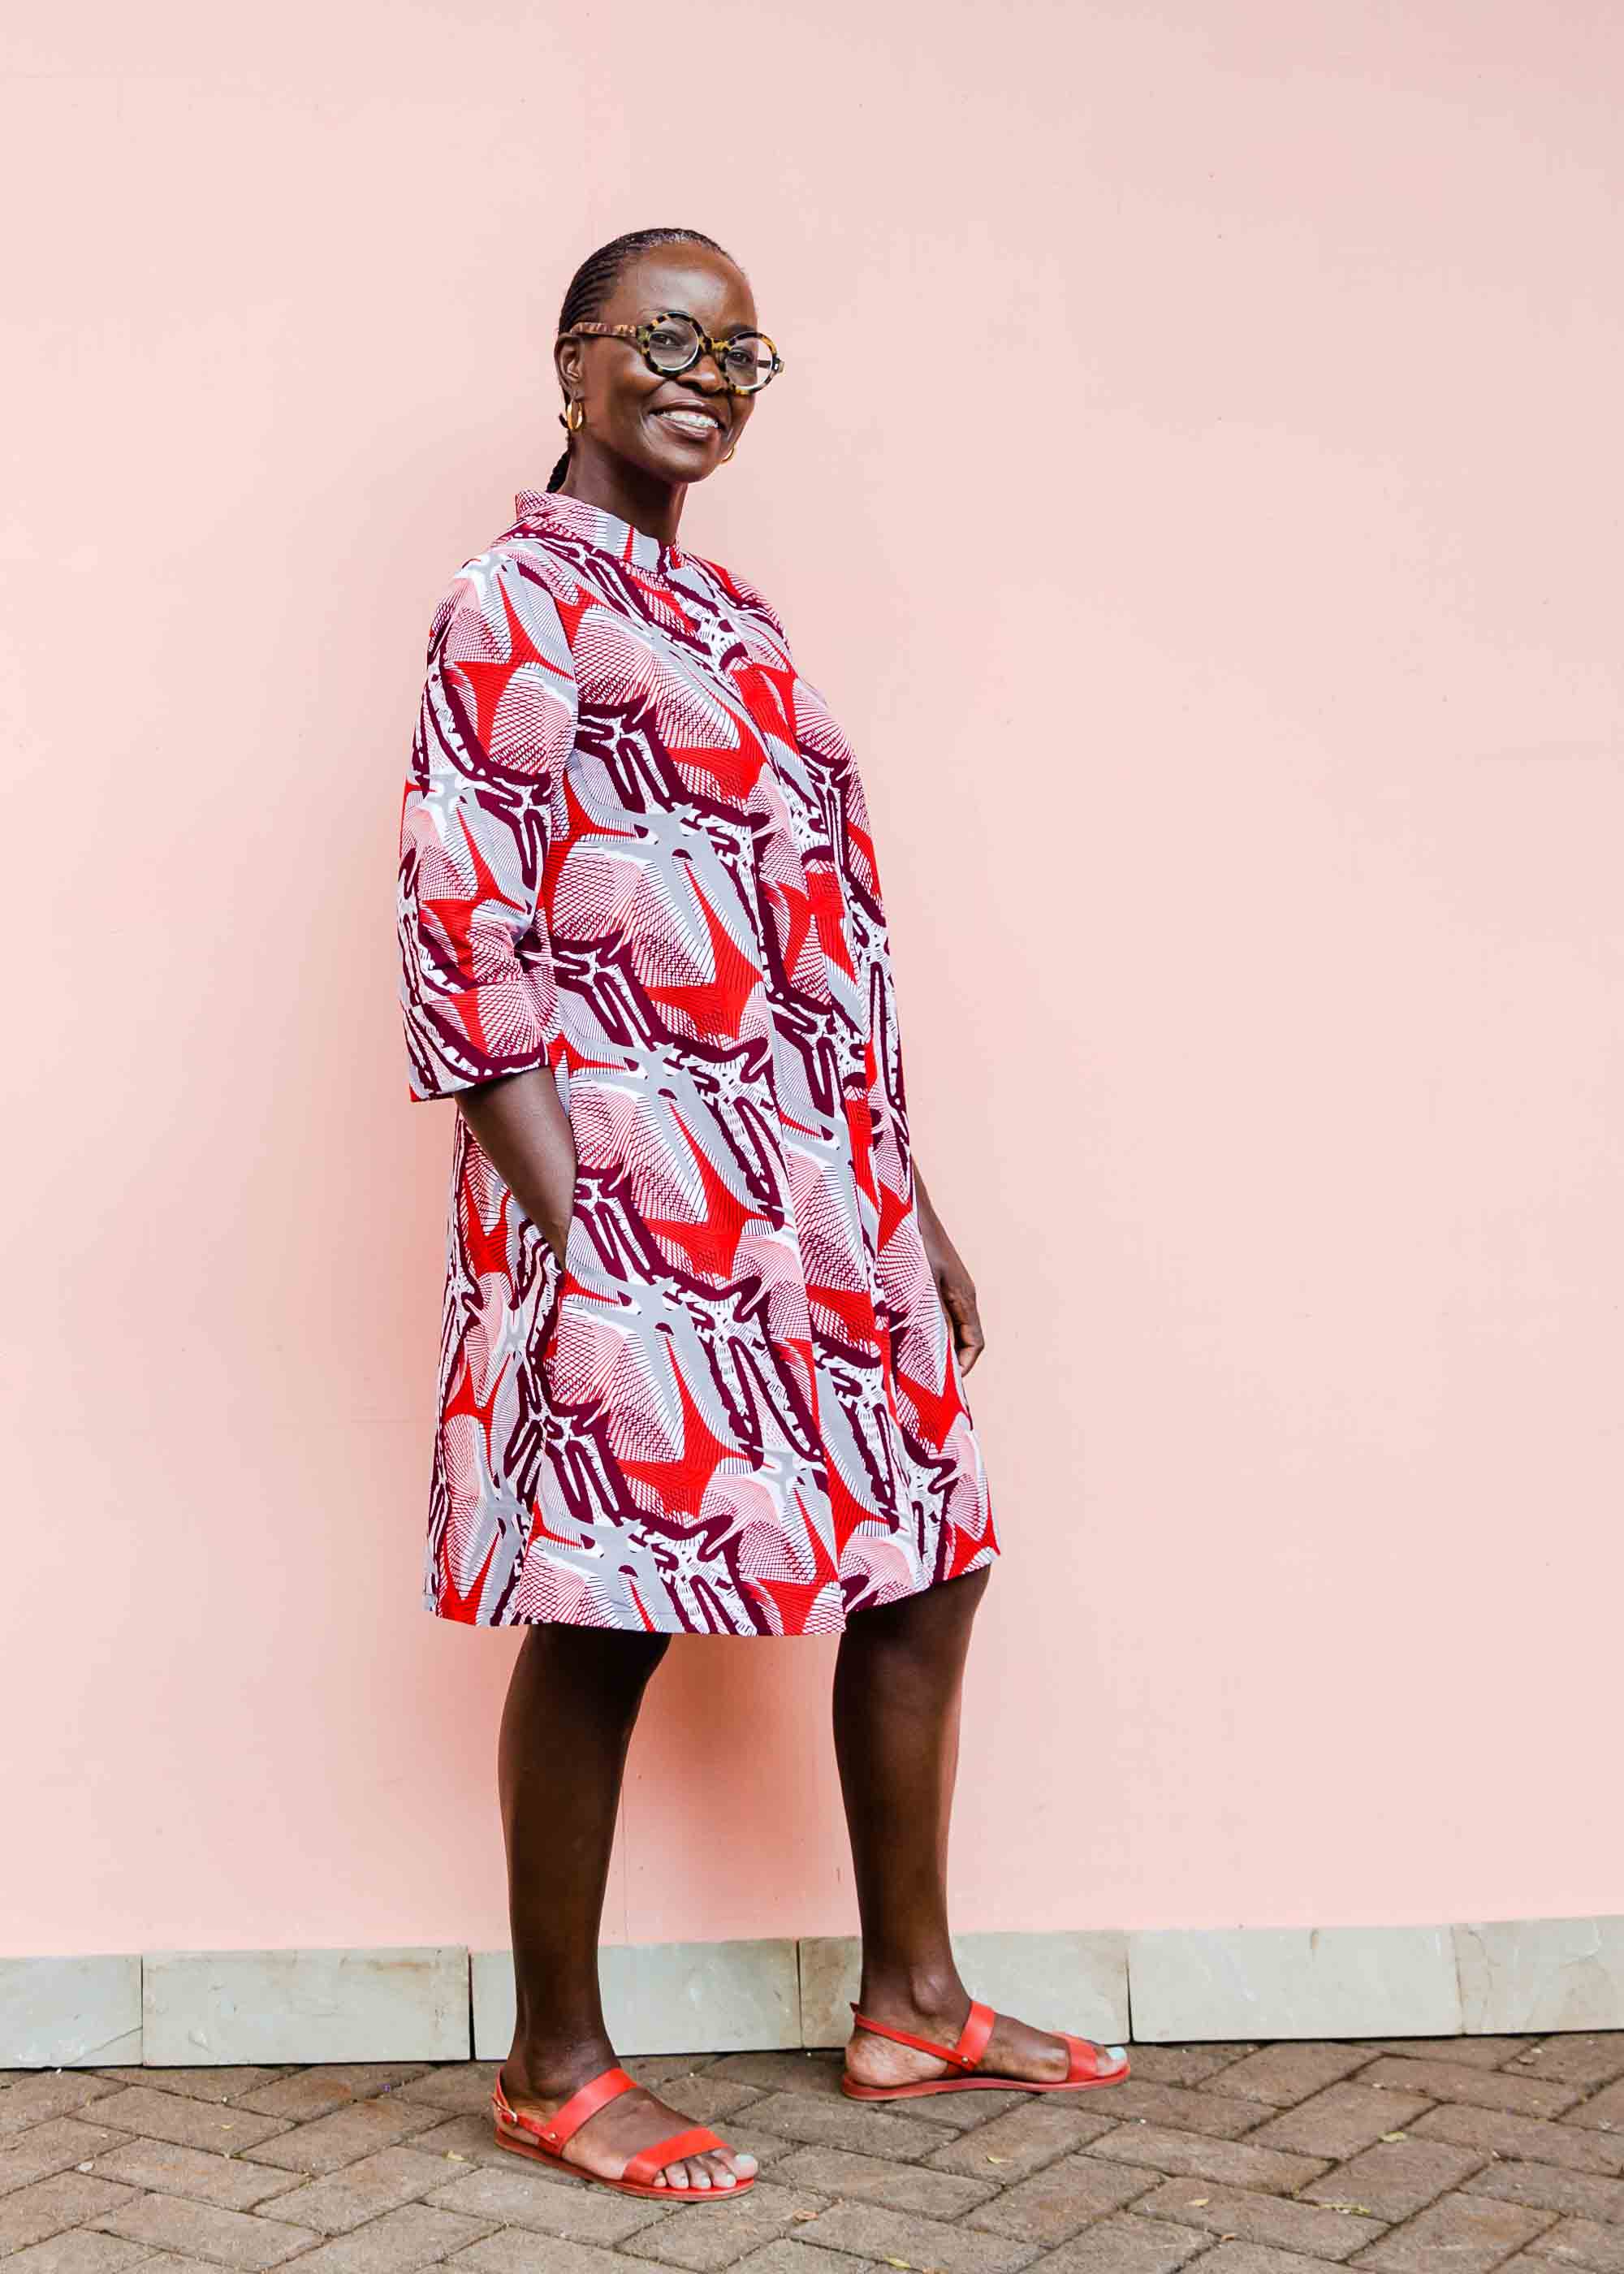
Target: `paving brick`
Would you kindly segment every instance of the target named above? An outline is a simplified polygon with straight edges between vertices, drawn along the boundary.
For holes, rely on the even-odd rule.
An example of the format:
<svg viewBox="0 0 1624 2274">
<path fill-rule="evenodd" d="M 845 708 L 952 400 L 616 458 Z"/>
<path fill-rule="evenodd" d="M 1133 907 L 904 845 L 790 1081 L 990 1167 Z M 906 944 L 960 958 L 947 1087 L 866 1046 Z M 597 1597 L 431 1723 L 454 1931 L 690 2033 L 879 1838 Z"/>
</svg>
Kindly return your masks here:
<svg viewBox="0 0 1624 2274">
<path fill-rule="evenodd" d="M 979 2089 L 972 2091 L 924 2096 L 892 2105 L 919 2120 L 934 2125 L 942 2135 L 969 2131 L 1004 2114 L 1028 2107 L 1047 2097 L 1014 2090 L 1007 2092 Z M 1109 2099 L 1109 2092 L 1104 2090 L 1086 2096 L 1092 2108 L 1098 2109 Z M 1079 2096 L 1064 2096 L 1067 2101 L 1075 2104 Z"/>
<path fill-rule="evenodd" d="M 1133 2044 L 1128 2047 L 1132 2079 L 1188 2086 L 1198 2086 L 1259 2049 L 1253 2043 L 1233 2044 Z"/>
<path fill-rule="evenodd" d="M 182 2067 L 142 2066 L 99 2068 L 97 2074 L 124 2085 L 173 2091 L 185 2097 L 206 2101 L 226 2102 L 272 2082 L 287 2072 L 280 2068 L 257 2066 Z"/>
<path fill-rule="evenodd" d="M 1108 2118 L 1056 2097 L 1032 2099 L 935 2150 L 927 2159 L 934 2171 L 954 2172 L 1007 2187 L 1062 2157 L 1085 2147 L 1114 2128 Z"/>
<path fill-rule="evenodd" d="M 278 2135 L 254 2148 L 255 2160 L 318 2175 L 337 2170 L 435 2127 L 439 2112 L 421 2105 L 402 2102 L 392 2097 L 357 2103 L 290 2130 L 273 2119 L 253 2115 L 248 2120 L 271 2126 Z"/>
<path fill-rule="evenodd" d="M 138 2262 L 141 2274 L 216 2274 L 211 2263 L 168 2252 L 146 2252 Z M 1553 2274 L 1547 2264 L 1539 2270 L 1539 2274 Z M 98 2236 L 98 2240 L 115 2240 L 118 2239 Z M 144 2246 L 124 2246 L 142 2249 Z"/>
<path fill-rule="evenodd" d="M 0 2142 L 42 2122 L 66 2116 L 115 2095 L 118 2088 L 92 2072 L 34 2072 L 6 2089 L 0 2097 Z"/>
<path fill-rule="evenodd" d="M 1380 2270 L 1380 2274 L 1438 2274 L 1441 2266 L 1453 2274 L 1485 2274 L 1553 2224 L 1550 2214 L 1516 2205 L 1455 2194 L 1432 2205 L 1402 2227 L 1392 2231 L 1359 2256 L 1359 2267 Z"/>
<path fill-rule="evenodd" d="M 1154 2189 L 1156 2175 L 1135 2165 L 1103 2161 L 1083 2153 L 1068 2157 L 1021 2181 L 966 2218 L 965 2223 L 978 2229 L 1048 2246 L 1065 2241 L 1090 2222 L 1121 2209 Z"/>
<path fill-rule="evenodd" d="M 449 2263 L 477 2274 L 628 2274 L 627 2260 L 595 2245 L 563 2240 L 511 2226 L 498 2231 L 458 2251 Z M 853 2274 L 867 2274 L 858 2262 L 830 2260 L 827 2269 L 807 2268 L 804 2274 L 833 2274 L 850 2266 Z"/>
<path fill-rule="evenodd" d="M 1147 2166 L 1164 2174 L 1201 2176 L 1222 2184 L 1252 2187 L 1267 2192 L 1295 2192 L 1325 2170 L 1327 2158 L 1254 2145 L 1252 2142 L 1222 2142 L 1186 2135 L 1155 2127 L 1132 2124 L 1122 2126 L 1094 2144 L 1090 2153 L 1105 2158 Z"/>
<path fill-rule="evenodd" d="M 655 2262 L 658 2266 L 688 2270 L 690 2274 L 712 2274 L 712 2270 L 729 2267 L 786 2233 L 799 2235 L 825 2206 L 822 2200 L 800 2191 L 759 2181 L 744 2195 L 724 2206 L 707 2206 L 695 2217 L 679 2212 L 665 2216 L 620 2247 L 628 2255 Z"/>
<path fill-rule="evenodd" d="M 1564 2034 L 1542 2040 L 1519 2052 L 1512 2065 L 1515 2073 L 1541 2074 L 1575 2084 L 1590 2092 L 1624 2075 L 1624 2030 L 1594 2034 Z"/>
<path fill-rule="evenodd" d="M 517 2225 L 549 2233 L 613 2247 L 647 2225 L 671 2216 L 671 2206 L 657 2205 L 577 2180 L 560 2175 L 509 2157 L 504 2167 L 481 2166 L 447 2180 L 441 2166 L 441 2183 L 428 2199 L 435 2206 L 498 2225 Z"/>
<path fill-rule="evenodd" d="M 1433 2142 L 1411 2139 L 1400 2142 L 1377 2144 L 1313 2180 L 1301 2191 L 1304 2201 L 1359 2205 L 1376 2217 L 1393 2223 L 1408 2218 L 1470 2177 L 1485 2161 L 1485 2151 Z"/>
<path fill-rule="evenodd" d="M 1618 2176 L 1624 2169 L 1624 2137 L 1574 2127 L 1570 2120 L 1553 2122 L 1462 2105 L 1442 2105 L 1432 2109 L 1410 2127 L 1417 2137 L 1446 2140 L 1507 2157 L 1555 2164 L 1569 2169 Z"/>
<path fill-rule="evenodd" d="M 671 2203 L 653 2203 L 633 2195 L 620 2195 L 575 2174 L 566 2174 L 509 2156 L 503 2165 L 485 2165 L 442 2181 L 426 2199 L 439 2210 L 456 2210 L 470 2219 L 487 2219 L 497 2226 L 530 2226 L 543 2235 L 568 2235 L 577 2242 L 601 2242 L 608 2248 L 655 2220 L 671 2217 Z"/>
<path fill-rule="evenodd" d="M 1103 2220 L 1041 2261 L 1043 2274 L 1170 2274 L 1210 2243 L 1211 2237 L 1197 2231 L 1178 2229 L 1162 2222 L 1141 2221 L 1130 2213 Z M 1307 2274 L 1301 2261 L 1293 2261 L 1291 2274 Z"/>
<path fill-rule="evenodd" d="M 94 2231 L 82 2228 L 64 2233 L 7 2258 L 7 2274 L 121 2274 L 125 2268 L 153 2263 L 149 2254 L 139 2246 Z"/>
<path fill-rule="evenodd" d="M 1336 2084 L 1263 2124 L 1250 2137 L 1253 2143 L 1342 2160 L 1376 2142 L 1385 2133 L 1404 2129 L 1431 2105 L 1430 2096 L 1376 2089 L 1361 2082 Z"/>
<path fill-rule="evenodd" d="M 1572 2125 L 1624 2132 L 1624 2078 L 1598 2092 L 1571 2112 L 1564 2120 Z"/>
<path fill-rule="evenodd" d="M 42 2122 L 7 2141 L 0 2149 L 0 2198 L 11 2190 L 95 2157 L 99 2151 L 117 2142 L 122 2135 L 113 2130 L 70 2117 Z"/>
<path fill-rule="evenodd" d="M 253 2274 L 278 2263 L 320 2239 L 313 2231 L 177 2197 L 152 2194 L 95 2219 L 95 2228 L 152 2248 L 166 2249 Z"/>
<path fill-rule="evenodd" d="M 896 2161 L 915 2161 L 943 2144 L 941 2133 L 929 2123 L 853 2101 L 838 2093 L 830 2097 L 779 2091 L 755 2103 L 748 2113 L 753 2129 L 783 2135 L 803 2143 L 844 2148 L 856 2153 L 871 2152 Z M 910 2110 L 917 2104 L 903 2103 Z"/>
<path fill-rule="evenodd" d="M 1496 2159 L 1468 2183 L 1467 2192 L 1552 2210 L 1568 2216 L 1624 2225 L 1624 2180 L 1567 2171 L 1549 2165 Z"/>
<path fill-rule="evenodd" d="M 1373 2055 L 1364 2046 L 1304 2040 L 1268 2045 L 1222 2068 L 1209 2087 L 1213 2094 L 1236 2096 L 1280 2108 L 1290 2107 L 1367 2065 Z"/>
<path fill-rule="evenodd" d="M 1530 2077 L 1445 2061 L 1384 2058 L 1362 2073 L 1361 2084 L 1421 2095 L 1433 2101 L 1475 2105 L 1531 2117 L 1553 2119 L 1573 2106 L 1581 2097 L 1579 2089 L 1556 2081 Z"/>
<path fill-rule="evenodd" d="M 1522 2037 L 1496 2037 L 1463 2034 L 1442 2037 L 1393 2038 L 1365 2042 L 1366 2052 L 1420 2059 L 1437 2058 L 1455 2065 L 1497 2068 L 1530 2046 L 1531 2040 Z"/>
<path fill-rule="evenodd" d="M 289 2128 L 282 2120 L 219 2104 L 207 2104 L 148 2087 L 133 2087 L 119 2090 L 95 2104 L 94 2122 L 150 2139 L 163 2140 L 216 2153 L 241 2153 L 258 2149 Z"/>
<path fill-rule="evenodd" d="M 712 2052 L 703 2051 L 688 2053 L 626 2055 L 622 2064 L 635 2080 L 651 2090 L 661 2091 L 666 2084 L 708 2070 L 717 2059 L 727 2057 Z"/>
<path fill-rule="evenodd" d="M 399 2087 L 401 2098 L 409 2102 L 421 2102 L 450 2113 L 488 2112 L 499 2064 L 495 2060 L 447 2064 L 431 2069 Z"/>
<path fill-rule="evenodd" d="M 0 2200 L 0 2256 L 18 2252 L 64 2229 L 77 2225 L 132 2198 L 135 2189 L 68 2170 L 14 2191 Z"/>
<path fill-rule="evenodd" d="M 1588 2274 L 1624 2274 L 1624 2228 L 1598 2224 L 1587 2219 L 1562 2219 L 1532 2243 L 1526 2265 L 1539 2268 L 1539 2274 L 1552 2274 L 1552 2261 L 1564 2267 L 1585 2269 Z"/>
<path fill-rule="evenodd" d="M 179 2195 L 238 2210 L 247 2210 L 302 2185 L 301 2176 L 262 2166 L 243 2157 L 207 2152 L 171 2142 L 122 2136 L 106 2152 L 95 2157 L 92 2169 L 96 2176 L 147 2190 Z"/>
<path fill-rule="evenodd" d="M 1246 2099 L 1130 2077 L 1124 2083 L 1101 2090 L 1098 2096 L 1101 2110 L 1116 2121 L 1141 2120 L 1216 2138 L 1234 2138 L 1259 2125 L 1267 2112 Z"/>
<path fill-rule="evenodd" d="M 895 2212 L 873 2204 L 849 2202 L 836 2204 L 799 2230 L 798 2241 L 874 2261 L 906 2260 L 910 2267 L 933 2270 L 933 2274 L 1009 2274 L 1029 2264 L 1037 2254 L 1032 2244 L 981 2231 Z"/>
<path fill-rule="evenodd" d="M 368 2156 L 338 2172 L 300 2185 L 265 2206 L 265 2214 L 331 2236 L 347 2232 L 386 2212 L 422 2197 L 446 2185 L 446 2159 L 422 2154 L 409 2147 L 395 2147 Z"/>
<path fill-rule="evenodd" d="M 725 2136 L 730 2147 L 756 2157 L 759 2172 L 763 2173 L 794 2150 L 798 2143 L 793 2139 L 754 2128 L 743 2119 L 729 2120 L 725 2128 Z"/>
<path fill-rule="evenodd" d="M 394 2088 L 420 2078 L 425 2073 L 421 2064 L 333 2064 L 310 2067 L 262 2083 L 238 2095 L 239 2105 L 263 2113 L 304 2123 L 355 2103 L 374 2098 Z"/>
<path fill-rule="evenodd" d="M 991 2199 L 1010 2176 L 1005 2171 L 989 2170 L 985 2180 L 977 2180 L 967 2167 L 937 2168 L 942 2156 L 962 2154 L 966 2143 L 957 2142 L 923 2165 L 897 2163 L 839 2150 L 816 2147 L 799 2147 L 774 2166 L 773 2180 L 786 2187 L 804 2188 L 823 2197 L 883 2202 L 891 2208 L 943 2220 L 957 2218 Z"/>
<path fill-rule="evenodd" d="M 726 2055 L 709 2064 L 704 2073 L 715 2078 L 751 2085 L 766 2091 L 799 2091 L 839 2095 L 839 2082 L 844 2063 L 843 2051 L 764 2051 Z"/>
<path fill-rule="evenodd" d="M 489 2225 L 417 2202 L 391 2211 L 350 2233 L 326 2243 L 297 2262 L 312 2274 L 410 2274 L 410 2270 L 441 2262 L 489 2233 Z"/>
<path fill-rule="evenodd" d="M 748 2274 L 870 2274 L 872 2262 L 846 2254 L 806 2245 L 787 2237 L 782 2237 L 756 2251 L 739 2265 Z M 1552 2274 L 1549 2267 L 1541 2268 L 1540 2274 Z"/>
<path fill-rule="evenodd" d="M 1332 2261 L 1346 2259 L 1386 2232 L 1385 2222 L 1296 2201 L 1186 2179 L 1169 2180 L 1133 2205 L 1136 2217 L 1167 2219 L 1179 2225 L 1297 2252 L 1309 2257 Z"/>
<path fill-rule="evenodd" d="M 1273 2247 L 1236 2240 L 1222 2242 L 1199 2261 L 1203 2274 L 1308 2274 L 1312 2263 L 1304 2261 L 1299 2255 L 1278 2249 Z"/>
</svg>

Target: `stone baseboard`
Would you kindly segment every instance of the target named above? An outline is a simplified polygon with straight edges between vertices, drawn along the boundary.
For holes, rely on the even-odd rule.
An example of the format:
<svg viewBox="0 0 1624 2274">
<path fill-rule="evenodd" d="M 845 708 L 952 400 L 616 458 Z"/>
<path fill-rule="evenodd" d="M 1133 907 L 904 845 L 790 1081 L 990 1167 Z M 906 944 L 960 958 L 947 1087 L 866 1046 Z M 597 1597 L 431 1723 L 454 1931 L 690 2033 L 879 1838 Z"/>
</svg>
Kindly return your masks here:
<svg viewBox="0 0 1624 2274">
<path fill-rule="evenodd" d="M 980 1998 L 1105 2042 L 1438 2037 L 1624 2029 L 1624 1917 L 1480 1922 L 1442 1927 L 1248 1928 L 961 1935 L 954 1942 L 962 1973 Z M 443 1946 L 405 1949 L 207 1951 L 0 1959 L 0 2067 L 176 2066 L 500 2058 L 511 2042 L 513 1992 L 510 1954 Z M 818 1937 L 602 1948 L 599 1961 L 606 2019 L 618 2050 L 630 2055 L 831 2046 L 845 2042 L 859 1972 L 856 1939 Z"/>
</svg>

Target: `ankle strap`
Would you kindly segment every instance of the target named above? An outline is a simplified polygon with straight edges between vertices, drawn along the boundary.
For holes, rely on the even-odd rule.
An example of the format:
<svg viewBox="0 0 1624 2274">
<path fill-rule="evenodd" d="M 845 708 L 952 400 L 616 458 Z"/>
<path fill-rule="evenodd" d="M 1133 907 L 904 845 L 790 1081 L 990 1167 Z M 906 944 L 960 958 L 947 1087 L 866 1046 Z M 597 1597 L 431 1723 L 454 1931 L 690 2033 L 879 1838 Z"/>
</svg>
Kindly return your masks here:
<svg viewBox="0 0 1624 2274">
<path fill-rule="evenodd" d="M 859 2026 L 970 2070 L 977 2065 L 989 2038 L 996 2016 L 992 2007 L 973 1999 L 966 2021 L 954 2045 L 949 2047 L 878 2021 L 861 2013 L 854 2001 L 847 2001 Z"/>
<path fill-rule="evenodd" d="M 619 2065 L 611 2065 L 564 2101 L 550 2118 L 541 2121 L 511 2110 L 499 2069 L 496 2087 L 508 2120 L 557 2151 L 606 2102 L 635 2087 L 636 2081 Z"/>
</svg>

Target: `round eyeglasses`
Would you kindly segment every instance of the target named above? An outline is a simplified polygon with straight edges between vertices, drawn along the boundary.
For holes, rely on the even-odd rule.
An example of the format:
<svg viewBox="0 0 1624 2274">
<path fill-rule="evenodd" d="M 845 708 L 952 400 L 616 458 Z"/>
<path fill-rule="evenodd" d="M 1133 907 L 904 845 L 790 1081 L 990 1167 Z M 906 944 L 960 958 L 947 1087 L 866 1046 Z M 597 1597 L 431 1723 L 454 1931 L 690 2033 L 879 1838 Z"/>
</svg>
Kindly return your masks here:
<svg viewBox="0 0 1624 2274">
<path fill-rule="evenodd" d="M 591 335 L 624 338 L 634 343 L 650 369 L 662 375 L 675 375 L 693 367 L 707 350 L 713 355 L 730 392 L 746 394 L 759 391 L 786 366 L 770 338 L 756 330 L 737 330 L 718 340 L 709 335 L 693 317 L 681 311 L 665 311 L 634 327 L 583 320 L 560 335 Z"/>
</svg>

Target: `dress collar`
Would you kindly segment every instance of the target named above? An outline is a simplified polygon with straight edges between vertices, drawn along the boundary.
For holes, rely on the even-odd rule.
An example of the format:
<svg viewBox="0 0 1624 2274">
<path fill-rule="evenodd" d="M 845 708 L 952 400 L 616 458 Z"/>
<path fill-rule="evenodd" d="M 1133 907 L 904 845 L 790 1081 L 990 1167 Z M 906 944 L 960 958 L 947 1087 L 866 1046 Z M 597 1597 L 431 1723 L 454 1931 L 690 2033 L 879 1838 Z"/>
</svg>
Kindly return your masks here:
<svg viewBox="0 0 1624 2274">
<path fill-rule="evenodd" d="M 534 523 L 552 520 L 583 539 L 608 552 L 625 563 L 665 576 L 683 565 L 684 555 L 680 545 L 665 543 L 610 511 L 562 493 L 523 488 L 515 495 L 515 515 L 518 521 Z"/>
</svg>

